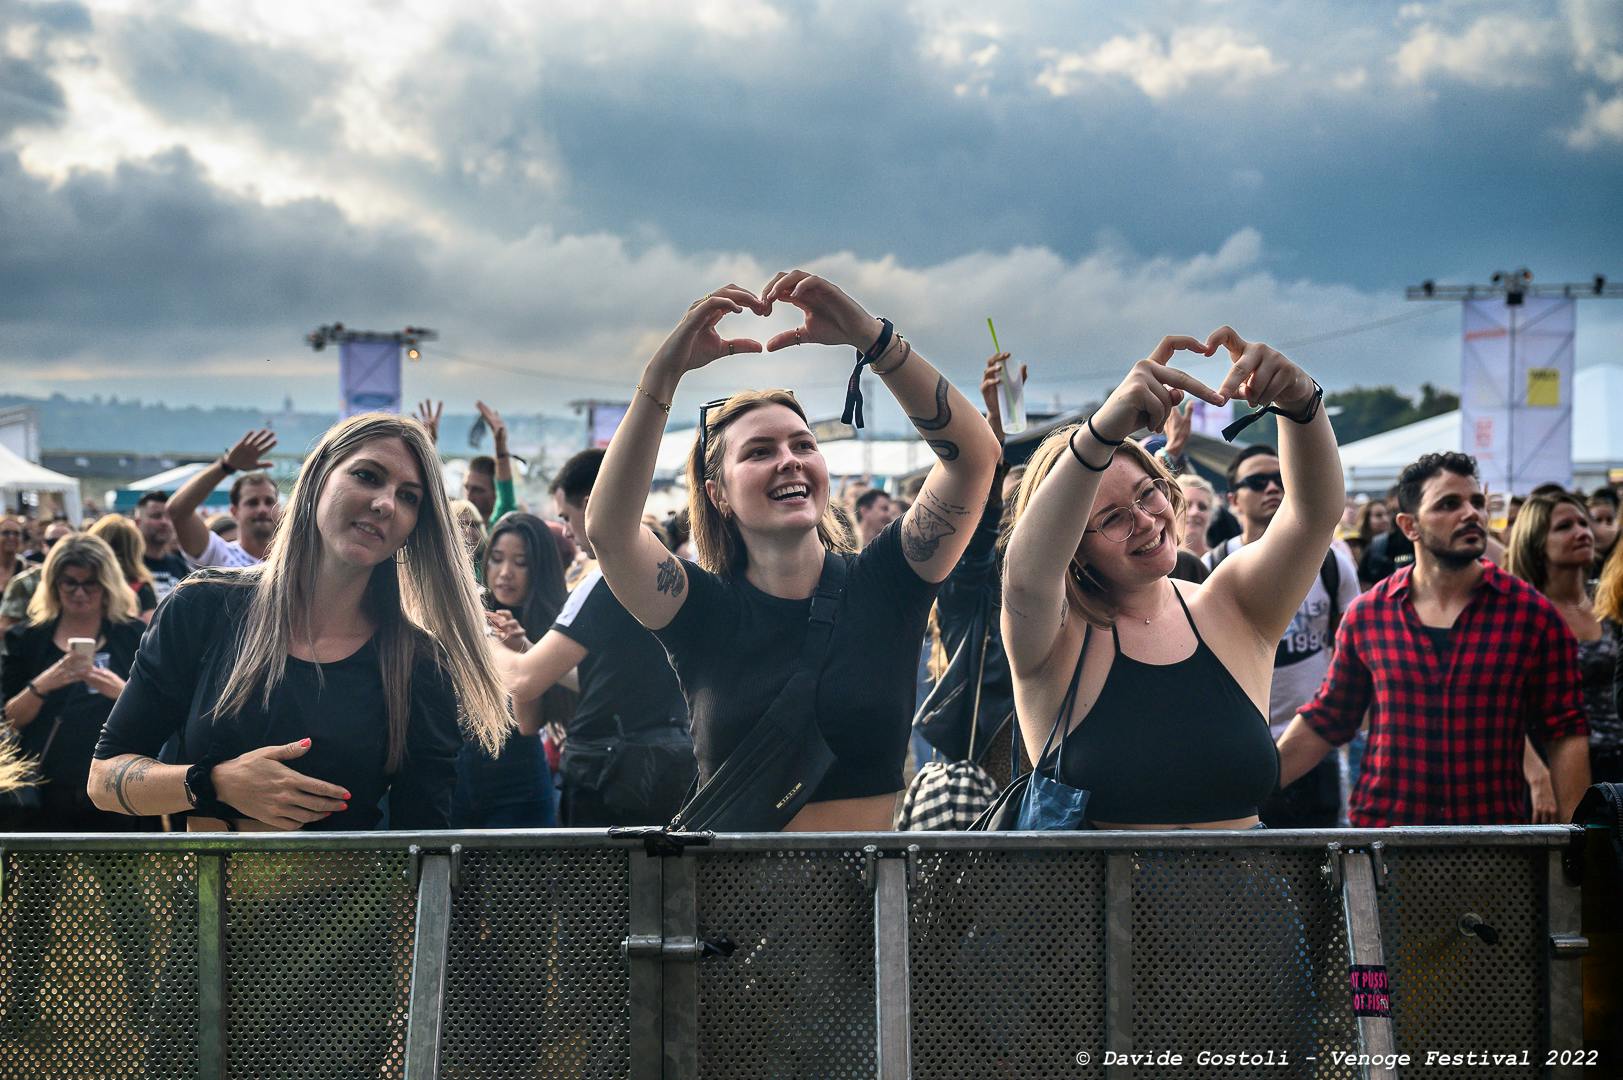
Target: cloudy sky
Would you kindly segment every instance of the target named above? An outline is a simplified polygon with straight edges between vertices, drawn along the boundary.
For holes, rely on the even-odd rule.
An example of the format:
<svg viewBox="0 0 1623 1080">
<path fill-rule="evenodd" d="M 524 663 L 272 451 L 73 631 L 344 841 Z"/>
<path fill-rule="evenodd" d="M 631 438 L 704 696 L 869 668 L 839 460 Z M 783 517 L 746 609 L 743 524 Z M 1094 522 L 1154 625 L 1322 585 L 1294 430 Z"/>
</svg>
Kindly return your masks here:
<svg viewBox="0 0 1623 1080">
<path fill-rule="evenodd" d="M 726 0 L 550 2 L 226 0 L 0 2 L 0 377 L 13 392 L 113 393 L 197 404 L 295 401 L 303 409 L 335 407 L 336 356 L 302 348 L 302 333 L 328 320 L 381 329 L 426 323 L 444 336 L 407 374 L 407 394 L 498 400 L 511 409 L 562 412 L 572 397 L 624 397 L 648 353 L 694 296 L 730 279 L 754 287 L 794 264 L 824 272 L 897 326 L 954 377 L 969 380 L 990 348 L 984 318 L 1031 365 L 1034 396 L 1075 400 L 1099 390 L 1165 332 L 1204 333 L 1222 321 L 1289 350 L 1327 385 L 1458 383 L 1458 306 L 1404 303 L 1402 287 L 1426 278 L 1471 283 L 1526 264 L 1545 282 L 1623 273 L 1623 6 L 1611 0 L 1327 5 L 1173 0 L 1142 4 Z M 684 388 L 682 405 L 740 385 L 793 384 L 822 412 L 836 409 L 849 353 L 806 348 L 797 355 L 719 364 Z M 1579 363 L 1623 362 L 1623 304 L 1596 300 L 1580 308 Z"/>
</svg>

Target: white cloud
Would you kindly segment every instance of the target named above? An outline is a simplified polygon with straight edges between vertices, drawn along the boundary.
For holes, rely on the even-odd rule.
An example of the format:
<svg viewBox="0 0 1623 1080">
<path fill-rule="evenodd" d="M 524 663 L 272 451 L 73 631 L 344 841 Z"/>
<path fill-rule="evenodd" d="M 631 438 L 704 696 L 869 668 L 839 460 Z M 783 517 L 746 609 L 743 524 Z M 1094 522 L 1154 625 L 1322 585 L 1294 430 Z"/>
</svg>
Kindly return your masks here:
<svg viewBox="0 0 1623 1080">
<path fill-rule="evenodd" d="M 1368 83 L 1368 70 L 1361 66 L 1337 73 L 1332 77 L 1331 82 L 1335 89 L 1346 92 L 1352 92 L 1363 88 Z"/>
<path fill-rule="evenodd" d="M 1231 87 L 1285 70 L 1266 45 L 1250 42 L 1228 27 L 1210 26 L 1174 30 L 1166 40 L 1152 33 L 1114 37 L 1090 52 L 1069 52 L 1050 49 L 1040 52 L 1048 62 L 1034 81 L 1055 97 L 1076 95 L 1087 85 L 1087 76 L 1127 78 L 1150 98 L 1165 98 L 1187 90 L 1197 83 Z"/>
<path fill-rule="evenodd" d="M 1604 143 L 1623 143 L 1623 94 L 1604 100 L 1592 93 L 1586 95 L 1586 109 L 1577 126 L 1566 134 L 1567 145 L 1575 149 L 1586 150 L 1593 149 Z"/>
<path fill-rule="evenodd" d="M 1537 85 L 1547 78 L 1541 63 L 1559 48 L 1559 38 L 1553 26 L 1502 14 L 1490 14 L 1477 20 L 1460 33 L 1452 34 L 1429 22 L 1418 25 L 1392 58 L 1400 81 L 1419 84 L 1440 77 L 1485 87 L 1508 87 Z"/>
</svg>

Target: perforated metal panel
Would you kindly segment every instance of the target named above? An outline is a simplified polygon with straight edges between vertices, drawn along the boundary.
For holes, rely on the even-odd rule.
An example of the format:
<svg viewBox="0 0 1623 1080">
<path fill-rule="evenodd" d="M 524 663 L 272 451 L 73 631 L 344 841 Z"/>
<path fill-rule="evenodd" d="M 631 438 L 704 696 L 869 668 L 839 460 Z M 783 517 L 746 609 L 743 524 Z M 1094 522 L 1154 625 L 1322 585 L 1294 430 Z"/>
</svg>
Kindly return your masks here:
<svg viewBox="0 0 1623 1080">
<path fill-rule="evenodd" d="M 858 851 L 778 851 L 757 853 L 696 856 L 699 936 L 707 939 L 724 935 L 737 945 L 732 957 L 712 957 L 699 963 L 698 1071 L 706 1080 L 810 1077 L 870 1080 L 875 1075 L 875 1029 L 873 899 L 861 881 L 862 858 Z"/>
<path fill-rule="evenodd" d="M 629 907 L 628 858 L 625 850 L 566 849 L 550 851 L 498 850 L 465 854 L 462 887 L 453 908 L 440 1073 L 447 1080 L 560 1077 L 625 1077 L 629 1068 L 629 979 L 619 946 L 628 933 Z"/>
<path fill-rule="evenodd" d="M 1394 1034 L 1398 1050 L 1410 1052 L 1419 1066 L 1428 1049 L 1457 1053 L 1529 1054 L 1529 1066 L 1495 1064 L 1491 1070 L 1496 1077 L 1541 1076 L 1546 1041 L 1542 1024 L 1546 919 L 1544 877 L 1547 853 L 1538 848 L 1394 850 L 1384 856 L 1390 872 L 1388 886 L 1379 896 L 1383 942 L 1391 981 Z M 1500 935 L 1496 945 L 1460 933 L 1459 921 L 1466 913 L 1474 913 Z M 1426 1077 L 1474 1078 L 1486 1075 L 1482 1066 L 1434 1064 L 1425 1068 Z"/>
<path fill-rule="evenodd" d="M 58 1078 L 186 1077 L 196 1074 L 196 864 L 189 853 L 8 853 L 4 864 L 5 889 L 0 921 L 0 1080 L 54 1080 Z"/>
<path fill-rule="evenodd" d="M 238 853 L 228 858 L 226 873 L 226 967 L 229 1076 L 246 1080 L 274 1077 L 283 1080 L 398 1077 L 402 1074 L 415 910 L 415 887 L 408 878 L 405 852 Z"/>
<path fill-rule="evenodd" d="M 1103 1076 L 1102 1054 L 1105 1019 L 1105 856 L 1089 851 L 986 852 L 924 852 L 913 894 L 910 938 L 913 1018 L 912 1074 L 920 1080 L 960 1080 Z M 1078 1051 L 1092 1051 L 1092 1059 L 1086 1067 L 1075 1064 Z"/>
<path fill-rule="evenodd" d="M 1182 1052 L 1192 1068 L 1200 1051 L 1224 1055 L 1273 1051 L 1288 1056 L 1289 1065 L 1218 1061 L 1204 1075 L 1277 1078 L 1283 1075 L 1355 1078 L 1357 1069 L 1332 1065 L 1330 1051 L 1356 1052 L 1357 1040 L 1346 983 L 1347 953 L 1339 892 L 1332 892 L 1321 873 L 1324 852 L 1307 849 L 1240 849 L 1204 852 L 1142 852 L 1134 855 L 1132 938 L 1134 1005 L 1133 1050 Z"/>
</svg>

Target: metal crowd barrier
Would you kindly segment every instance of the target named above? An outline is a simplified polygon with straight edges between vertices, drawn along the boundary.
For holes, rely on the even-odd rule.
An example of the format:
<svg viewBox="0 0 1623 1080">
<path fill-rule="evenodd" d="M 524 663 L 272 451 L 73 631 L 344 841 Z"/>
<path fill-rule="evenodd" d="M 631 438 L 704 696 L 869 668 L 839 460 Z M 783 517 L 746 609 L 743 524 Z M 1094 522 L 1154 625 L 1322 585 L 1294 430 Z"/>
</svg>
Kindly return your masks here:
<svg viewBox="0 0 1623 1080">
<path fill-rule="evenodd" d="M 631 836 L 589 832 L 279 835 L 0 836 L 0 1080 L 122 1077 L 448 1080 L 552 1077 L 719 1078 L 1378 1077 L 1582 1076 L 1579 891 L 1562 877 L 1563 827 L 1317 832 Z"/>
</svg>

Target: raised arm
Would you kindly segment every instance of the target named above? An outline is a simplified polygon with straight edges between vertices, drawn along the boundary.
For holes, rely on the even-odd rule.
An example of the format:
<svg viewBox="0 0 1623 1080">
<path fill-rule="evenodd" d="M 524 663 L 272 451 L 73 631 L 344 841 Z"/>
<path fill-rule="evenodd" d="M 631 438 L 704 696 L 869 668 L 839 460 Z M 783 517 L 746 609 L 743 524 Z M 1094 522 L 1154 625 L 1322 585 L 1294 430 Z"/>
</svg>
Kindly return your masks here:
<svg viewBox="0 0 1623 1080">
<path fill-rule="evenodd" d="M 1209 353 L 1208 345 L 1190 337 L 1165 337 L 1149 357 L 1136 363 L 1102 406 L 1070 435 L 1070 445 L 1026 502 L 1011 535 L 1006 554 L 1002 621 L 1005 645 L 1014 673 L 1027 677 L 1041 670 L 1053 653 L 1066 618 L 1065 577 L 1088 524 L 1100 479 L 1119 444 L 1141 427 L 1162 428 L 1171 410 L 1190 392 L 1216 405 L 1225 400 L 1191 375 L 1166 365 L 1176 350 Z"/>
<path fill-rule="evenodd" d="M 1001 448 L 985 419 L 955 387 L 904 340 L 893 334 L 869 366 L 879 375 L 938 459 L 902 526 L 903 551 L 916 572 L 925 581 L 940 582 L 948 575 L 968 544 L 986 497 Z M 806 342 L 849 345 L 869 355 L 880 345 L 885 325 L 832 283 L 798 269 L 777 275 L 762 293 L 762 302 L 786 301 L 806 313 L 805 325 L 773 337 L 767 344 L 768 352 Z"/>
<path fill-rule="evenodd" d="M 226 477 L 237 472 L 269 468 L 273 463 L 263 458 L 278 443 L 275 434 L 268 430 L 255 430 L 247 433 L 218 459 L 192 477 L 167 500 L 165 511 L 174 528 L 177 540 L 183 552 L 195 559 L 202 557 L 208 545 L 209 531 L 197 512 L 209 495 Z"/>
<path fill-rule="evenodd" d="M 648 629 L 661 629 L 675 617 L 686 597 L 688 580 L 679 560 L 642 525 L 641 518 L 653 478 L 660 443 L 680 378 L 727 354 L 762 351 L 761 343 L 748 339 L 722 340 L 715 327 L 724 316 L 749 309 L 763 315 L 767 309 L 751 292 L 733 284 L 697 300 L 648 362 L 627 411 L 607 449 L 586 512 L 586 530 L 603 573 L 618 600 Z"/>
<path fill-rule="evenodd" d="M 1259 343 L 1248 343 L 1226 325 L 1209 336 L 1207 346 L 1227 348 L 1233 364 L 1219 392 L 1254 406 L 1275 405 L 1286 414 L 1279 424 L 1281 468 L 1285 487 L 1283 501 L 1262 538 L 1223 560 L 1204 586 L 1218 601 L 1233 605 L 1270 650 L 1289 625 L 1318 574 L 1345 504 L 1343 477 L 1333 429 L 1322 405 L 1322 390 L 1302 369 L 1272 348 Z M 1309 415 L 1307 422 L 1291 419 Z"/>
</svg>

